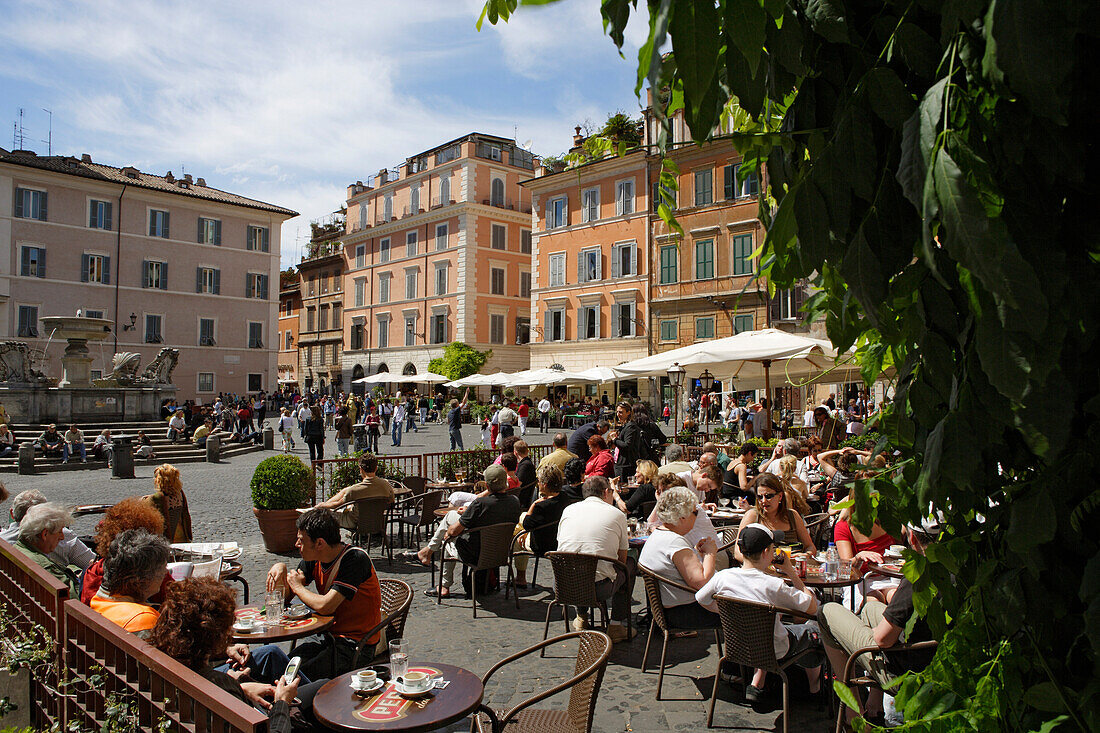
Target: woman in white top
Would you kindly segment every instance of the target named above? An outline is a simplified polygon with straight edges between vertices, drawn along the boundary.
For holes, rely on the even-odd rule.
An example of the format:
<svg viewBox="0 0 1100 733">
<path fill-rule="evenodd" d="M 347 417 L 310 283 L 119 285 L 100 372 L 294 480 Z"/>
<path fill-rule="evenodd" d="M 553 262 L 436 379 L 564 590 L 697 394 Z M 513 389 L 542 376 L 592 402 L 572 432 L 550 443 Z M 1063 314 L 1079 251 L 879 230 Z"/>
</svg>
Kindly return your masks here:
<svg viewBox="0 0 1100 733">
<path fill-rule="evenodd" d="M 294 448 L 293 429 L 295 426 L 295 420 L 290 415 L 290 411 L 286 408 L 282 408 L 278 424 L 278 427 L 282 437 L 282 449 L 285 454 Z"/>
<path fill-rule="evenodd" d="M 714 574 L 717 550 L 716 542 L 710 537 L 703 537 L 693 548 L 684 537 L 694 528 L 698 506 L 698 498 L 695 492 L 685 487 L 674 487 L 663 492 L 657 501 L 656 514 L 660 522 L 647 540 L 640 555 L 639 564 L 665 577 L 681 582 L 695 590 L 702 588 Z M 717 614 L 704 608 L 696 602 L 694 594 L 665 584 L 660 585 L 667 620 L 673 627 L 687 629 L 719 628 L 720 620 Z"/>
</svg>

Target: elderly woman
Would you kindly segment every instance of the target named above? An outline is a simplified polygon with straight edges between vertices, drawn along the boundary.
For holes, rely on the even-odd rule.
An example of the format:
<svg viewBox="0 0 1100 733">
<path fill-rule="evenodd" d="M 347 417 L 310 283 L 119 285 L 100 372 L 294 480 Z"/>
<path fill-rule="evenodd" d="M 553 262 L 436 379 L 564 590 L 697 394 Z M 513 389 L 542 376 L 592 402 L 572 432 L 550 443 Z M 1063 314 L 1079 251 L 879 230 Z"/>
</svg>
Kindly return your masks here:
<svg viewBox="0 0 1100 733">
<path fill-rule="evenodd" d="M 603 476 L 609 479 L 613 477 L 615 473 L 614 458 L 603 436 L 596 434 L 588 439 L 587 444 L 591 454 L 585 466 L 584 477 L 597 476 Z"/>
<path fill-rule="evenodd" d="M 816 553 L 816 549 L 810 536 L 802 516 L 791 508 L 784 483 L 779 477 L 769 473 L 762 473 L 753 480 L 750 489 L 755 496 L 755 504 L 747 510 L 740 524 L 741 530 L 753 523 L 759 523 L 771 530 L 782 530 L 786 538 L 795 538 L 809 554 Z M 744 562 L 744 558 L 738 545 L 735 549 L 735 556 L 739 561 Z"/>
<path fill-rule="evenodd" d="M 120 532 L 111 544 L 105 561 L 102 585 L 90 601 L 91 608 L 127 631 L 144 636 L 156 623 L 159 613 L 149 604 L 149 600 L 160 588 L 167 573 L 167 566 L 171 553 L 170 545 L 163 536 L 139 528 Z"/>
<path fill-rule="evenodd" d="M 703 537 L 692 547 L 685 538 L 695 527 L 698 499 L 696 492 L 685 487 L 674 487 L 666 490 L 659 496 L 655 510 L 659 522 L 642 549 L 639 564 L 665 577 L 683 583 L 695 591 L 701 589 L 715 574 L 717 547 L 713 537 Z M 661 583 L 660 587 L 666 618 L 673 627 L 685 629 L 719 628 L 720 622 L 718 614 L 704 608 L 696 601 L 694 593 Z"/>
<path fill-rule="evenodd" d="M 304 713 L 304 720 L 293 719 L 289 707 L 297 695 L 301 700 L 303 711 L 311 708 L 313 695 L 327 680 L 302 685 L 300 690 L 298 678 L 287 684 L 280 675 L 274 685 L 251 681 L 239 681 L 247 676 L 247 670 L 223 671 L 214 667 L 213 662 L 225 653 L 235 615 L 236 606 L 233 591 L 214 578 L 186 579 L 173 584 L 156 623 L 149 636 L 150 643 L 180 663 L 188 667 L 238 699 L 265 709 L 269 716 L 269 731 L 281 733 L 297 729 L 310 730 L 312 726 L 309 712 Z"/>
<path fill-rule="evenodd" d="M 186 497 L 182 489 L 179 469 L 167 463 L 157 468 L 154 473 L 155 493 L 143 497 L 164 517 L 164 536 L 171 542 L 192 542 L 192 527 Z"/>
<path fill-rule="evenodd" d="M 55 503 L 40 503 L 29 507 L 19 523 L 19 535 L 15 546 L 57 579 L 68 586 L 72 597 L 78 597 L 78 581 L 75 567 L 62 565 L 50 556 L 62 541 L 65 528 L 72 524 L 72 517 L 63 505 Z"/>
<path fill-rule="evenodd" d="M 164 520 L 160 512 L 140 497 L 130 497 L 109 508 L 96 528 L 96 542 L 95 549 L 98 556 L 87 568 L 82 578 L 81 601 L 88 605 L 103 583 L 104 563 L 112 543 L 118 534 L 126 530 L 143 529 L 155 535 L 163 535 Z M 164 585 L 170 582 L 170 577 L 166 575 Z M 163 586 L 156 596 L 163 596 Z"/>
</svg>

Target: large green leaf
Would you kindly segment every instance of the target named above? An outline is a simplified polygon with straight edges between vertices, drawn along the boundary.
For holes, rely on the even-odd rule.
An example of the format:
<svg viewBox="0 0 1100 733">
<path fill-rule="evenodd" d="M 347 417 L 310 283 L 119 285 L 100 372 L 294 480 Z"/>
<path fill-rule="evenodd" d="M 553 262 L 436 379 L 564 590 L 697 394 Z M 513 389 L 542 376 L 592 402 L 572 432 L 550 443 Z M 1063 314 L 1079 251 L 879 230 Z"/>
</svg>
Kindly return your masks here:
<svg viewBox="0 0 1100 733">
<path fill-rule="evenodd" d="M 810 21 L 814 31 L 830 42 L 837 43 L 845 43 L 848 39 L 848 28 L 844 10 L 844 6 L 842 0 L 809 0 L 806 4 L 806 14 Z"/>
<path fill-rule="evenodd" d="M 624 42 L 624 32 L 630 17 L 631 0 L 601 0 L 601 12 L 604 30 L 615 44 L 617 48 L 621 49 Z"/>
<path fill-rule="evenodd" d="M 884 67 L 876 67 L 869 72 L 865 81 L 871 107 L 877 115 L 893 129 L 901 129 L 915 108 L 915 104 L 912 94 L 908 91 L 894 70 Z"/>
<path fill-rule="evenodd" d="M 1048 117 L 1061 125 L 1066 121 L 1066 110 L 1071 100 L 1065 92 L 1064 83 L 1073 65 L 1076 29 L 1067 21 L 1065 7 L 1059 2 L 1050 3 L 1039 0 L 1014 0 L 998 2 L 993 8 L 991 35 L 996 44 L 996 66 L 1003 72 L 1005 81 L 1012 90 L 1027 99 L 1033 114 Z"/>
<path fill-rule="evenodd" d="M 669 31 L 686 102 L 686 107 L 693 136 L 700 143 L 708 137 L 717 120 L 719 102 L 714 84 L 719 60 L 719 22 L 717 10 L 713 2 L 695 2 L 691 0 L 673 0 Z"/>
<path fill-rule="evenodd" d="M 768 20 L 766 12 L 760 0 L 726 0 L 723 15 L 723 27 L 734 48 L 743 55 L 752 69 L 757 67 L 764 47 L 765 39 L 765 24 Z"/>
</svg>

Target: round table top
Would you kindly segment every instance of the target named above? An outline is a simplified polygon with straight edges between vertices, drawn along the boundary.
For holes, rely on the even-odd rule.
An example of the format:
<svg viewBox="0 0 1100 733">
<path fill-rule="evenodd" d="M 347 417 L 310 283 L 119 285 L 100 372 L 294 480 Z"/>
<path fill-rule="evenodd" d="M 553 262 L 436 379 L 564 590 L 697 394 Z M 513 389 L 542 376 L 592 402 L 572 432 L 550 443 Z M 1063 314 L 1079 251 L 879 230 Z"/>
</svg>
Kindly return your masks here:
<svg viewBox="0 0 1100 733">
<path fill-rule="evenodd" d="M 426 487 L 434 490 L 442 489 L 454 491 L 462 490 L 474 486 L 474 482 L 464 481 L 454 481 L 439 480 L 426 482 Z"/>
<path fill-rule="evenodd" d="M 861 575 L 853 571 L 849 578 L 840 578 L 834 581 L 826 580 L 823 573 L 812 573 L 808 572 L 802 579 L 804 583 L 807 587 L 818 588 L 839 588 L 853 586 L 861 582 L 864 579 Z"/>
<path fill-rule="evenodd" d="M 79 505 L 70 508 L 70 514 L 74 517 L 76 517 L 93 514 L 100 514 L 104 513 L 114 505 L 110 504 L 92 504 L 90 505 Z"/>
<path fill-rule="evenodd" d="M 254 604 L 238 608 L 235 613 L 237 619 L 248 617 L 253 619 L 255 624 L 251 632 L 243 633 L 232 629 L 232 641 L 236 643 L 255 644 L 267 644 L 293 640 L 325 631 L 334 624 L 334 617 L 314 614 L 302 619 L 284 621 L 276 625 L 268 625 L 261 610 L 263 604 Z"/>
<path fill-rule="evenodd" d="M 239 577 L 243 571 L 243 564 L 236 560 L 223 560 L 222 565 L 222 569 L 220 575 L 220 580 L 226 580 Z"/>
<path fill-rule="evenodd" d="M 333 678 L 317 692 L 313 701 L 313 712 L 319 721 L 330 728 L 340 731 L 430 731 L 463 719 L 477 709 L 482 700 L 484 689 L 480 678 L 463 668 L 439 663 L 410 666 L 410 671 L 420 671 L 431 674 L 438 672 L 451 683 L 444 689 L 435 689 L 418 699 L 406 699 L 395 690 L 392 682 L 387 682 L 374 695 L 360 696 L 350 688 L 350 680 L 355 671 Z"/>
<path fill-rule="evenodd" d="M 433 511 L 436 517 L 442 518 L 445 517 L 448 512 L 452 510 L 452 507 L 448 506 L 442 506 Z"/>
</svg>

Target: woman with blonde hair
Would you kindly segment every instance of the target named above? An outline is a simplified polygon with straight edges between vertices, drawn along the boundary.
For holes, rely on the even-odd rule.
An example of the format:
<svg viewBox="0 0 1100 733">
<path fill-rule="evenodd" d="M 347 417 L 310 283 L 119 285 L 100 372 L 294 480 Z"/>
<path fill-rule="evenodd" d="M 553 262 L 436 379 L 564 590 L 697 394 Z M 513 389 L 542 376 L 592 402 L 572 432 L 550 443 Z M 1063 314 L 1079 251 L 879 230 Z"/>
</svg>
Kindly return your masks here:
<svg viewBox="0 0 1100 733">
<path fill-rule="evenodd" d="M 158 467 L 154 473 L 155 492 L 142 498 L 159 511 L 164 519 L 164 536 L 171 542 L 191 542 L 193 537 L 191 520 L 185 495 L 183 491 L 179 469 L 167 463 Z"/>
<path fill-rule="evenodd" d="M 628 515 L 641 519 L 646 519 L 645 504 L 656 501 L 656 483 L 658 472 L 657 464 L 649 460 L 641 460 L 636 463 L 635 476 L 636 485 L 626 501 Z"/>
<path fill-rule="evenodd" d="M 812 512 L 807 501 L 808 493 L 808 486 L 801 478 L 796 475 L 797 465 L 797 458 L 792 455 L 786 455 L 778 460 L 779 469 L 778 476 L 784 484 L 787 491 L 787 501 L 800 515 L 805 516 Z"/>
</svg>

